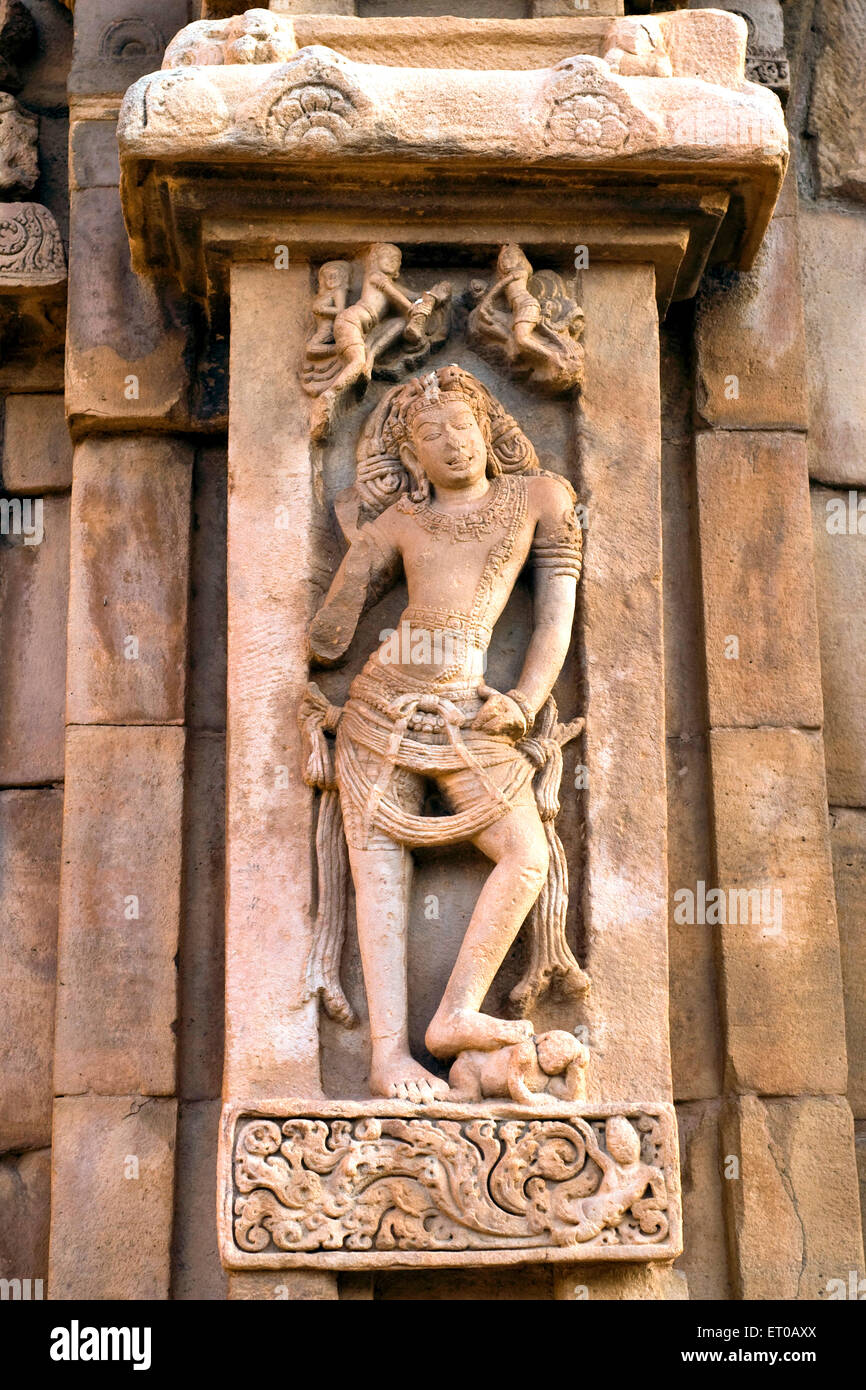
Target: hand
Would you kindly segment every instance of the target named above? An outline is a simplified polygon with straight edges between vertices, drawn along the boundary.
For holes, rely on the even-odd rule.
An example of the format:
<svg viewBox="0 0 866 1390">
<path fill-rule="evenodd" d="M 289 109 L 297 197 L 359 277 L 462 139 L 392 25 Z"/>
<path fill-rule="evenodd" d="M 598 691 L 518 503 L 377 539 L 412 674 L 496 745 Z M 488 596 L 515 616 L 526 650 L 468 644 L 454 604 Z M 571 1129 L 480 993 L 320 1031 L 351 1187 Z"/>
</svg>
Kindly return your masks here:
<svg viewBox="0 0 866 1390">
<path fill-rule="evenodd" d="M 527 732 L 525 717 L 517 704 L 508 696 L 482 684 L 478 689 L 485 701 L 472 723 L 472 728 L 493 735 L 505 735 L 516 740 L 522 738 Z"/>
<path fill-rule="evenodd" d="M 313 620 L 308 631 L 308 653 L 311 664 L 327 667 L 338 665 L 345 652 L 345 646 L 339 624 L 327 609 L 323 609 Z"/>
</svg>

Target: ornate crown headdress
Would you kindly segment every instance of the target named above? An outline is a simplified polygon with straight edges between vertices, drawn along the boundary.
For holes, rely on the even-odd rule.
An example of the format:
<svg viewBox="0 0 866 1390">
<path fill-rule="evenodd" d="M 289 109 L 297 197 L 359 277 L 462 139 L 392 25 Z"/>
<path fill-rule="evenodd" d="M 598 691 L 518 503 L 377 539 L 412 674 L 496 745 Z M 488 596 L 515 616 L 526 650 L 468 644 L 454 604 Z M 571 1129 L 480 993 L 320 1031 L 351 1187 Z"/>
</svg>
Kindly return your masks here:
<svg viewBox="0 0 866 1390">
<path fill-rule="evenodd" d="M 469 403 L 487 444 L 488 476 L 538 471 L 539 463 L 533 446 L 516 422 L 478 379 L 454 363 L 391 389 L 371 413 L 361 433 L 356 454 L 356 488 L 364 506 L 377 515 L 407 492 L 414 501 L 423 501 L 430 491 L 426 479 L 410 473 L 400 457 L 400 446 L 410 439 L 412 423 L 416 416 L 444 401 L 458 400 Z"/>
</svg>

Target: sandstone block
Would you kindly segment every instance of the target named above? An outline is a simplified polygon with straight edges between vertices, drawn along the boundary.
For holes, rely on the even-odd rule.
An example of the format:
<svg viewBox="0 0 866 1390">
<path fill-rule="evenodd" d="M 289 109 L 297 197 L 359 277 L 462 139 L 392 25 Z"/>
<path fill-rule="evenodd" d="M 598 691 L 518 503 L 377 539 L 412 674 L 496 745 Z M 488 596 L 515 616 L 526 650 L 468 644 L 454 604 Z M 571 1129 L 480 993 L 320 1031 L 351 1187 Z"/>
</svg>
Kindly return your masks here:
<svg viewBox="0 0 866 1390">
<path fill-rule="evenodd" d="M 0 566 L 0 711 L 0 785 L 20 786 L 62 781 L 64 773 L 64 718 L 68 576 L 69 572 L 69 498 L 10 498 L 8 510 L 0 500 L 0 519 L 9 519 L 9 535 L 1 537 L 2 559 Z"/>
<path fill-rule="evenodd" d="M 709 718 L 712 727 L 772 725 L 820 726 L 822 707 L 814 585 L 809 547 L 809 498 L 805 448 L 802 436 L 775 432 L 709 431 L 696 437 L 696 462 Z"/>
<path fill-rule="evenodd" d="M 120 180 L 119 159 L 116 136 L 116 122 L 112 120 L 91 119 L 73 121 L 70 135 L 71 185 L 76 190 L 97 187 L 118 187 Z"/>
<path fill-rule="evenodd" d="M 554 1270 L 554 1298 L 561 1301 L 627 1300 L 632 1301 L 687 1301 L 691 1294 L 684 1273 L 664 1264 L 629 1265 L 621 1264 L 617 1266 L 586 1268 L 577 1271 L 569 1267 Z"/>
<path fill-rule="evenodd" d="M 141 724 L 180 723 L 184 720 L 192 453 L 186 444 L 158 437 L 95 438 L 86 439 L 77 449 L 72 504 L 67 721 L 74 724 Z"/>
<path fill-rule="evenodd" d="M 141 75 L 158 69 L 166 46 L 175 33 L 185 25 L 190 17 L 188 0 L 149 0 L 145 6 L 138 0 L 93 0 L 86 5 L 79 5 L 75 15 L 73 61 L 70 77 L 70 92 L 76 95 L 100 93 L 121 93 Z"/>
<path fill-rule="evenodd" d="M 805 322 L 809 345 L 807 369 L 810 414 L 809 437 L 809 470 L 812 477 L 829 485 L 856 486 L 866 484 L 866 371 L 864 367 L 864 345 L 866 341 L 866 302 L 861 292 L 866 274 L 866 224 L 863 219 L 843 212 L 803 210 L 800 217 L 801 265 Z"/>
<path fill-rule="evenodd" d="M 62 394 L 35 393 L 8 396 L 6 400 L 2 466 L 3 484 L 6 491 L 31 494 L 66 490 L 72 483 L 72 444 L 66 422 L 64 400 Z"/>
<path fill-rule="evenodd" d="M 700 422 L 720 429 L 806 429 L 808 424 L 805 378 L 805 334 L 798 273 L 797 221 L 784 217 L 771 220 L 752 270 L 737 275 L 723 270 L 706 274 L 697 301 L 695 336 L 695 403 Z"/>
<path fill-rule="evenodd" d="M 847 1077 L 842 986 L 829 846 L 821 735 L 790 729 L 765 728 L 754 730 L 713 730 L 710 743 L 717 870 L 723 902 L 707 903 L 705 918 L 718 921 L 726 1018 L 728 1085 L 733 1089 L 775 1095 L 844 1093 Z"/>
<path fill-rule="evenodd" d="M 234 1272 L 229 1276 L 228 1285 L 229 1289 L 228 1298 L 234 1301 L 254 1301 L 267 1300 L 290 1301 L 322 1301 L 335 1300 L 339 1297 L 337 1275 L 324 1271 L 298 1270 L 281 1270 L 277 1271 L 264 1271 Z"/>
<path fill-rule="evenodd" d="M 69 1096 L 87 1089 L 112 1096 L 136 1090 L 148 1095 L 173 1094 L 175 1081 L 176 957 L 179 933 L 184 730 L 172 728 L 77 728 L 68 731 L 58 982 L 55 1081 L 57 1093 Z"/>
<path fill-rule="evenodd" d="M 70 259 L 78 268 L 69 285 L 69 330 L 66 362 L 67 406 L 71 419 L 93 419 L 103 426 L 159 420 L 163 428 L 185 418 L 188 383 L 184 360 L 187 338 L 184 309 L 164 290 L 131 269 L 130 251 L 117 188 L 99 186 L 72 191 Z"/>
<path fill-rule="evenodd" d="M 188 742 L 185 794 L 184 900 L 180 950 L 181 1004 L 179 1039 L 180 1094 L 187 1100 L 202 1100 L 219 1096 L 221 1088 L 224 1040 L 225 770 L 225 737 L 217 733 L 191 733 Z"/>
<path fill-rule="evenodd" d="M 684 1233 L 684 1252 L 675 1265 L 688 1279 L 689 1297 L 693 1300 L 724 1300 L 732 1297 L 729 1283 L 719 1126 L 721 1102 L 713 1100 L 677 1105 L 680 1148 Z"/>
<path fill-rule="evenodd" d="M 47 1291 L 50 1210 L 51 1150 L 45 1148 L 0 1159 L 0 1277 L 8 1279 L 43 1279 L 43 1297 Z M 36 1298 L 36 1291 L 31 1281 L 31 1296 Z"/>
<path fill-rule="evenodd" d="M 814 487 L 812 494 L 815 576 L 825 718 L 824 737 L 829 801 L 834 805 L 866 805 L 866 710 L 862 696 L 866 685 L 866 497 L 852 490 L 842 492 Z"/>
<path fill-rule="evenodd" d="M 171 1232 L 173 1204 L 176 1101 L 136 1095 L 64 1096 L 55 1103 L 49 1295 L 53 1300 L 164 1300 L 169 1297 Z"/>
<path fill-rule="evenodd" d="M 59 789 L 0 791 L 0 918 L 4 927 L 0 943 L 0 970 L 4 983 L 0 1006 L 0 1151 L 32 1149 L 51 1144 L 51 1130 L 54 1003 L 63 793 Z"/>
<path fill-rule="evenodd" d="M 866 1118 L 866 934 L 863 929 L 866 918 L 866 810 L 832 808 L 830 817 L 831 837 L 845 1002 L 848 1072 L 847 1097 L 856 1119 Z"/>
<path fill-rule="evenodd" d="M 729 1209 L 735 1297 L 751 1300 L 804 1300 L 829 1298 L 834 1278 L 848 1282 L 849 1271 L 863 1272 L 863 1246 L 860 1228 L 853 1124 L 848 1105 L 838 1097 L 775 1099 L 742 1096 L 727 1105 L 723 1114 L 722 1154 L 738 1158 L 739 1177 L 722 1182 Z"/>
<path fill-rule="evenodd" d="M 218 1251 L 216 1221 L 217 1181 L 217 1144 L 220 1120 L 220 1104 L 218 1100 L 181 1105 L 178 1116 L 176 1181 L 177 1185 L 176 1210 L 172 1263 L 172 1298 L 182 1300 L 226 1300 L 228 1288 L 228 1277 L 222 1267 Z"/>
<path fill-rule="evenodd" d="M 863 7 L 859 0 L 822 0 L 815 10 L 814 21 L 819 37 L 820 48 L 815 67 L 807 131 L 816 141 L 816 160 L 821 195 L 866 201 L 866 119 L 862 98 L 862 77 L 866 60 L 866 39 Z"/>
</svg>

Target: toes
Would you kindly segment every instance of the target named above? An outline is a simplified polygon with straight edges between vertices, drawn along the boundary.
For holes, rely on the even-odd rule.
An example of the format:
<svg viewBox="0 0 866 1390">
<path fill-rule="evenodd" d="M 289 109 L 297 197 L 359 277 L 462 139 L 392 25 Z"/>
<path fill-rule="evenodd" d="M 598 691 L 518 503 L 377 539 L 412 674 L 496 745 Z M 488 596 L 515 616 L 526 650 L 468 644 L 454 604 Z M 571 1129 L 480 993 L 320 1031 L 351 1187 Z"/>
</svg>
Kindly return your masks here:
<svg viewBox="0 0 866 1390">
<path fill-rule="evenodd" d="M 411 1080 L 406 1084 L 407 1098 L 411 1101 L 417 1103 L 422 1099 L 421 1088 L 421 1083 Z"/>
<path fill-rule="evenodd" d="M 407 1083 L 401 1081 L 395 1084 L 395 1089 L 394 1093 L 397 1098 L 403 1100 L 409 1099 Z"/>
<path fill-rule="evenodd" d="M 432 1102 L 435 1099 L 432 1085 L 423 1079 L 417 1085 L 418 1098 L 419 1102 L 423 1104 Z"/>
</svg>

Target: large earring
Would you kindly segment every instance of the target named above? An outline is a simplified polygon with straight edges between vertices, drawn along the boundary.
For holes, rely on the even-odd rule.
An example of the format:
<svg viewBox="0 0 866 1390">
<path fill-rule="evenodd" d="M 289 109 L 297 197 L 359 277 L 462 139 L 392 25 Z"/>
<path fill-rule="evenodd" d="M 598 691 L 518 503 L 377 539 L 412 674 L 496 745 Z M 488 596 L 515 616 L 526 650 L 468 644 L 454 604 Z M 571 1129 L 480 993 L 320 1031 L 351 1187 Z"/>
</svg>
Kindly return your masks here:
<svg viewBox="0 0 866 1390">
<path fill-rule="evenodd" d="M 409 445 L 405 444 L 400 447 L 400 460 L 409 478 L 409 496 L 411 501 L 415 503 L 427 502 L 430 495 L 430 485 L 426 474 L 420 466 L 416 456 Z"/>
</svg>

